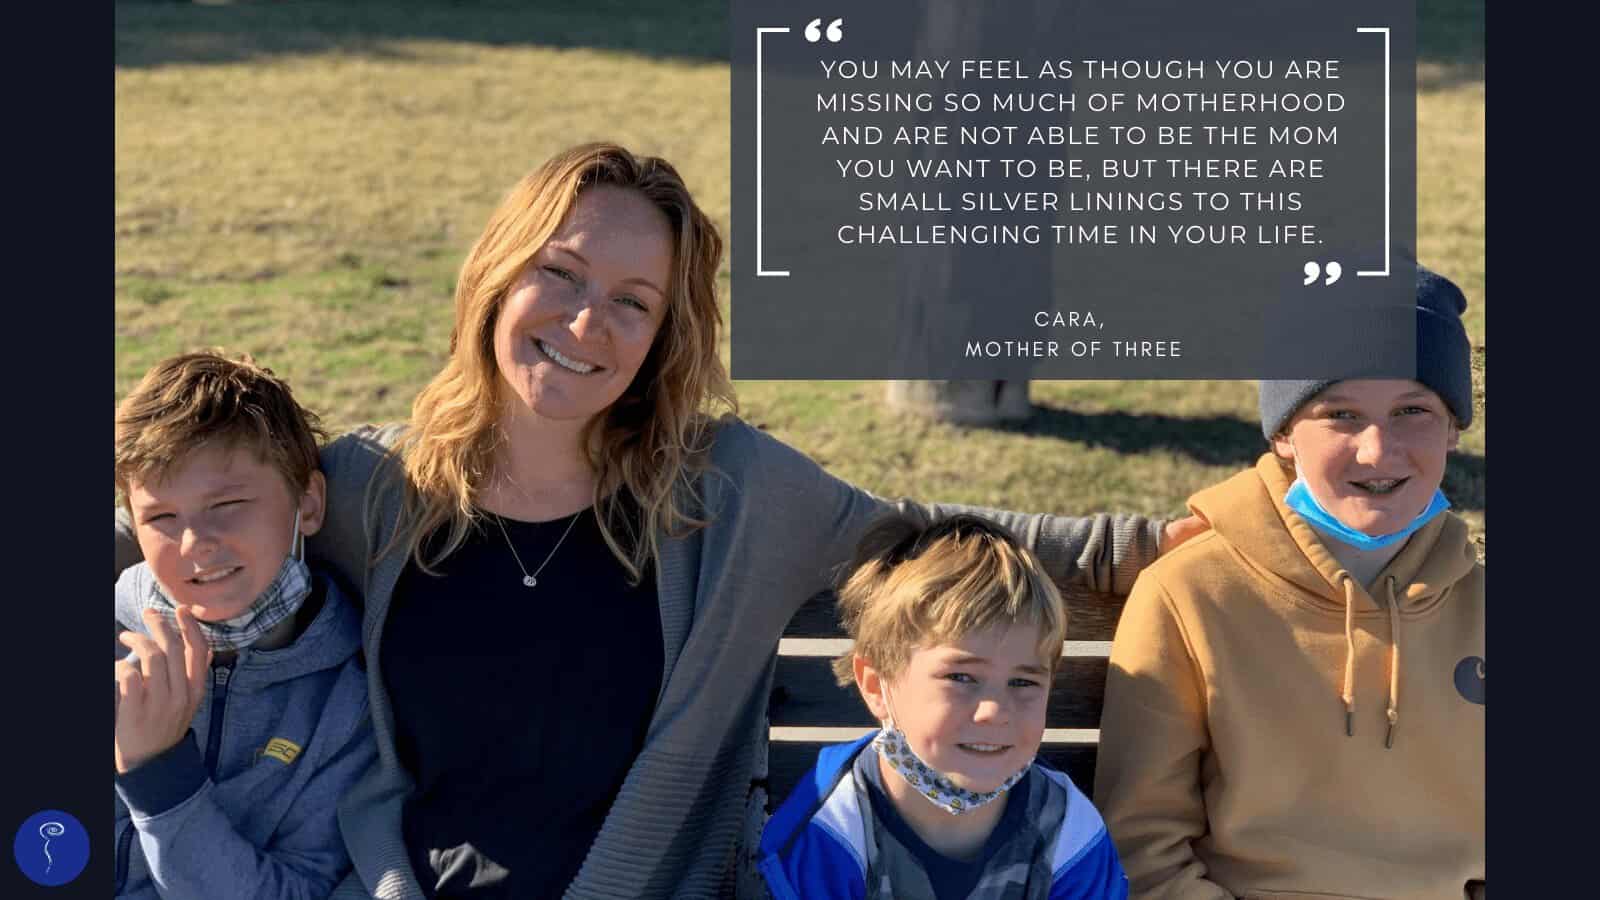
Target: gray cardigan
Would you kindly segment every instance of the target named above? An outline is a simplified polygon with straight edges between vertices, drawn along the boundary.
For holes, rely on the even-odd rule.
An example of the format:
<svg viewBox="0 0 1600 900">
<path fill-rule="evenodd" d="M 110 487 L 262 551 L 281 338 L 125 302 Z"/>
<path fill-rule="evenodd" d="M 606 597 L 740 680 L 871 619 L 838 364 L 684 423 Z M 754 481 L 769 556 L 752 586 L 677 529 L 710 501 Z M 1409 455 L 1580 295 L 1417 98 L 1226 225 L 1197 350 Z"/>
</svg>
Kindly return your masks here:
<svg viewBox="0 0 1600 900">
<path fill-rule="evenodd" d="M 977 511 L 1012 529 L 1036 551 L 1056 581 L 1125 595 L 1140 569 L 1155 558 L 1163 523 L 1136 516 L 1057 517 L 883 500 L 830 476 L 805 455 L 737 419 L 727 418 L 716 429 L 709 469 L 698 485 L 710 526 L 661 541 L 656 577 L 665 652 L 660 694 L 642 747 L 566 898 L 716 897 L 726 882 L 741 829 L 758 746 L 763 746 L 777 641 L 790 618 L 808 598 L 829 586 L 834 567 L 847 560 L 869 522 L 892 507 L 927 520 L 962 511 Z M 347 794 L 340 808 L 340 823 L 361 881 L 371 896 L 393 900 L 422 900 L 401 834 L 401 809 L 414 784 L 396 757 L 393 714 L 381 673 L 383 627 L 393 590 L 407 558 L 401 549 L 368 566 L 368 556 L 394 533 L 400 501 L 398 488 L 383 491 L 375 535 L 364 529 L 365 490 L 403 426 L 358 429 L 325 447 L 321 461 L 329 486 L 327 519 L 308 549 L 351 584 L 362 584 L 365 607 L 363 633 L 379 761 Z M 351 878 L 334 896 L 366 896 Z"/>
</svg>

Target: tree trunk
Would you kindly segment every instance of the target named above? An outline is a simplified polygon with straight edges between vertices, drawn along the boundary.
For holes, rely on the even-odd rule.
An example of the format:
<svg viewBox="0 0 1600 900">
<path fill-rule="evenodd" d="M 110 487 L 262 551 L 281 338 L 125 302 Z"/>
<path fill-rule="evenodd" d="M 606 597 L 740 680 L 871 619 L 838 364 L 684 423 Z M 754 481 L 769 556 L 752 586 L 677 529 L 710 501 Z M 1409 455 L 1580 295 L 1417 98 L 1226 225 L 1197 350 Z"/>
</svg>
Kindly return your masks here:
<svg viewBox="0 0 1600 900">
<path fill-rule="evenodd" d="M 890 408 L 908 412 L 937 421 L 955 424 L 987 426 L 1005 423 L 1019 423 L 1031 418 L 1032 408 L 1029 397 L 1029 382 L 1025 380 L 995 381 L 889 381 L 886 392 L 886 400 Z"/>
</svg>

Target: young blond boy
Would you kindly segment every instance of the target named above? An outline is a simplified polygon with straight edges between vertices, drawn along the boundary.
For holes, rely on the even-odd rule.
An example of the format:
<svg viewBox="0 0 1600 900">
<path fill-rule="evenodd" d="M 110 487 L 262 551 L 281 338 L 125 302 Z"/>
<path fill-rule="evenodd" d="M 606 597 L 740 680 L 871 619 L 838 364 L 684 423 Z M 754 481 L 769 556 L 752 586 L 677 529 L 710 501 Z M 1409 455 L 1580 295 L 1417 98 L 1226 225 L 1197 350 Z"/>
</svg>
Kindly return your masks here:
<svg viewBox="0 0 1600 900">
<path fill-rule="evenodd" d="M 325 898 L 350 866 L 334 815 L 339 797 L 375 758 L 364 677 L 358 667 L 359 617 L 353 602 L 327 577 L 311 572 L 303 562 L 302 538 L 318 531 L 323 518 L 324 482 L 318 467 L 316 418 L 296 404 L 286 384 L 252 362 L 196 352 L 158 362 L 118 408 L 115 429 L 115 481 L 145 560 L 123 571 L 113 590 L 118 639 L 116 739 L 116 897 L 210 900 L 221 897 Z"/>
<path fill-rule="evenodd" d="M 1126 897 L 1126 880 L 1099 813 L 1066 776 L 1034 761 L 1043 736 L 1048 695 L 1065 634 L 1066 612 L 1060 596 L 1035 557 L 1002 528 L 963 514 L 924 528 L 896 516 L 883 521 L 866 535 L 837 596 L 853 649 L 834 664 L 841 685 L 854 684 L 883 728 L 854 742 L 828 747 L 768 823 L 761 842 L 761 870 L 777 900 L 869 897 L 902 900 L 1034 900 Z"/>
<path fill-rule="evenodd" d="M 1478 562 L 1464 522 L 1450 513 L 1440 489 L 1448 453 L 1473 416 L 1469 347 L 1460 319 L 1466 300 L 1450 281 L 1419 267 L 1416 292 L 1417 378 L 1261 382 L 1261 429 L 1272 445 L 1254 467 L 1193 496 L 1188 505 L 1213 527 L 1141 573 L 1126 603 L 1111 651 L 1095 791 L 1138 898 L 1196 900 L 1231 898 L 1480 898 L 1485 888 L 1484 738 L 1485 570 Z"/>
</svg>

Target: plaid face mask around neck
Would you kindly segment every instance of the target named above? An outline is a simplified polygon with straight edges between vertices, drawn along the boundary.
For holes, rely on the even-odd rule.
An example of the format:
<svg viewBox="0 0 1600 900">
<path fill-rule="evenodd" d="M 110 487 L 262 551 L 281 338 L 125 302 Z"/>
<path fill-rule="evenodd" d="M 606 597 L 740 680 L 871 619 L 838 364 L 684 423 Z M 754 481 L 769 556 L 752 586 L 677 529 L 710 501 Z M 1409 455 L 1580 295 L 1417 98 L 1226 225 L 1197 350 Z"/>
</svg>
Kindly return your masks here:
<svg viewBox="0 0 1600 900">
<path fill-rule="evenodd" d="M 292 531 L 291 549 L 273 580 L 261 594 L 240 614 L 219 622 L 196 621 L 213 651 L 226 652 L 244 649 L 256 643 L 274 628 L 297 613 L 310 593 L 311 580 L 308 566 L 296 551 L 299 545 L 300 514 L 297 510 Z M 152 578 L 151 589 L 141 603 L 144 608 L 153 610 L 176 625 L 176 606 L 158 582 Z"/>
<path fill-rule="evenodd" d="M 904 733 L 895 727 L 892 714 L 873 743 L 882 757 L 907 783 L 932 804 L 952 815 L 960 815 L 996 800 L 1020 781 L 1028 771 L 1028 765 L 1011 775 L 995 790 L 981 793 L 962 788 L 952 782 L 949 778 L 928 765 L 914 753 Z"/>
</svg>

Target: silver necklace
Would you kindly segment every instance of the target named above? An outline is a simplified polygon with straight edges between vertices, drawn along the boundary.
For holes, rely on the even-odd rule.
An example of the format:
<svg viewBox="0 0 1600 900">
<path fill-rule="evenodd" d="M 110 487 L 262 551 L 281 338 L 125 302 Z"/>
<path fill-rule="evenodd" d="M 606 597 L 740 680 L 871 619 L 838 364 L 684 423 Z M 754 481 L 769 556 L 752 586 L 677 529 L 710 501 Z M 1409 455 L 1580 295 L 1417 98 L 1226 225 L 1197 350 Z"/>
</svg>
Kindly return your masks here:
<svg viewBox="0 0 1600 900">
<path fill-rule="evenodd" d="M 581 515 L 581 511 L 574 515 L 572 521 L 547 557 L 534 572 L 530 574 L 522 563 L 511 541 L 500 516 L 492 513 L 497 523 L 518 567 L 523 573 L 522 585 L 533 589 L 537 584 L 537 576 L 548 564 L 572 530 Z"/>
</svg>

